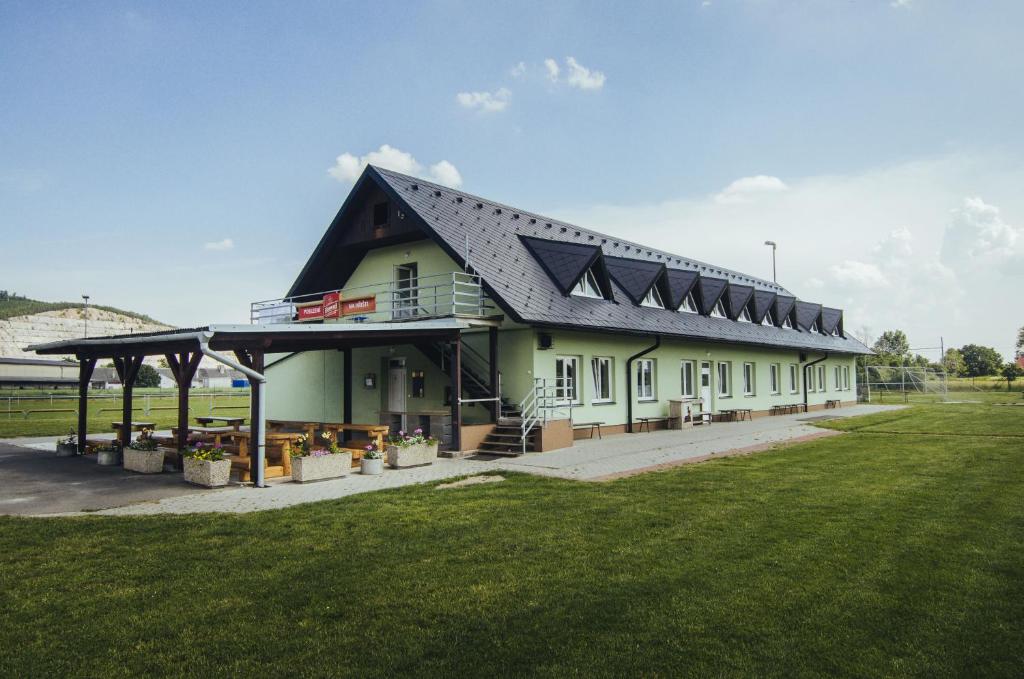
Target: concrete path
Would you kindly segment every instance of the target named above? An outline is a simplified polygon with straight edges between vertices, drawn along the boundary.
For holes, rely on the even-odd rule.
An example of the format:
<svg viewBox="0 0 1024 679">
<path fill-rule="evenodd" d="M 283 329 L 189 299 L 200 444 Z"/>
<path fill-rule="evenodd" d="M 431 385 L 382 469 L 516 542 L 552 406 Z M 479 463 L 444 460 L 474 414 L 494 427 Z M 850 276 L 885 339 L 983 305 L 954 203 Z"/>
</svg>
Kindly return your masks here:
<svg viewBox="0 0 1024 679">
<path fill-rule="evenodd" d="M 406 470 L 387 470 L 380 476 L 355 475 L 306 485 L 274 480 L 269 487 L 261 489 L 239 486 L 206 492 L 185 484 L 177 474 L 142 477 L 118 470 L 113 471 L 129 478 L 160 479 L 177 486 L 175 490 L 159 490 L 166 495 L 155 501 L 149 496 L 131 500 L 125 495 L 122 507 L 110 504 L 96 513 L 114 515 L 215 512 L 239 513 L 279 508 L 396 487 L 494 471 L 514 471 L 579 481 L 599 481 L 706 459 L 710 457 L 746 453 L 774 445 L 833 433 L 813 426 L 811 422 L 827 417 L 850 417 L 899 408 L 904 406 L 859 405 L 840 409 L 805 414 L 771 417 L 735 423 L 723 423 L 682 430 L 611 436 L 601 440 L 581 440 L 572 448 L 545 453 L 533 453 L 517 458 L 498 458 L 438 459 L 434 465 Z M 55 506 L 46 512 L 46 503 L 38 503 L 36 512 L 16 511 L 35 515 L 72 512 L 90 507 Z M 11 483 L 0 486 L 0 513 L 12 513 Z M 51 439 L 28 443 L 52 451 Z M 65 462 L 60 458 L 46 455 L 47 462 Z M 43 482 L 47 474 L 37 474 L 36 481 Z M 72 462 L 86 462 L 81 458 L 72 458 Z M 67 484 L 69 479 L 61 478 L 58 483 Z"/>
</svg>

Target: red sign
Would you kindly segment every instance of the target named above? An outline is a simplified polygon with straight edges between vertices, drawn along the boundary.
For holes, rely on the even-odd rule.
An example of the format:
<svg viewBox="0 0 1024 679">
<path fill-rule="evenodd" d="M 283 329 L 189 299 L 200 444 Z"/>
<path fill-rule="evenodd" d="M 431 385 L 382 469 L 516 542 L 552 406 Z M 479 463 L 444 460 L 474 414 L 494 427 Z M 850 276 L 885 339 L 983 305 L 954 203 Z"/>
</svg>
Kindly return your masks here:
<svg viewBox="0 0 1024 679">
<path fill-rule="evenodd" d="M 324 306 L 322 302 L 302 305 L 297 305 L 297 313 L 299 322 L 315 320 L 319 320 L 323 318 L 324 312 Z"/>
<path fill-rule="evenodd" d="M 326 293 L 323 299 L 323 318 L 327 319 L 338 318 L 340 313 L 340 295 L 338 292 Z"/>
<path fill-rule="evenodd" d="M 368 297 L 348 299 L 341 301 L 341 315 L 347 315 L 374 312 L 376 309 L 376 301 L 375 296 L 368 296 Z"/>
</svg>

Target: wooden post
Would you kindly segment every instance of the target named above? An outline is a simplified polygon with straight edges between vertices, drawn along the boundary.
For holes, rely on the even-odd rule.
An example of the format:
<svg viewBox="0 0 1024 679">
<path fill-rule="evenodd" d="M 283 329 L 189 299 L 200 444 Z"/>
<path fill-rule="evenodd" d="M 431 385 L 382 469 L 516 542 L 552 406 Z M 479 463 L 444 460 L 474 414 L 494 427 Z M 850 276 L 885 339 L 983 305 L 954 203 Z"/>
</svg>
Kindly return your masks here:
<svg viewBox="0 0 1024 679">
<path fill-rule="evenodd" d="M 143 360 L 144 356 L 127 356 L 125 357 L 114 357 L 114 364 L 122 383 L 123 396 L 122 413 L 122 423 L 118 439 L 123 447 L 127 447 L 131 440 L 132 407 L 133 387 Z"/>
<path fill-rule="evenodd" d="M 451 450 L 458 452 L 461 448 L 461 399 L 462 391 L 461 368 L 461 334 L 456 334 L 452 344 L 452 355 L 450 365 L 451 399 Z"/>
<path fill-rule="evenodd" d="M 343 356 L 343 423 L 352 424 L 353 402 L 353 363 L 352 348 L 346 348 L 342 350 Z M 351 439 L 351 432 L 347 430 L 342 431 L 343 440 L 347 442 Z"/>
<path fill-rule="evenodd" d="M 178 394 L 177 447 L 180 453 L 188 444 L 189 404 L 189 395 L 191 384 L 202 358 L 202 352 L 195 352 L 183 352 L 177 355 L 173 354 L 165 354 L 165 358 L 178 386 Z M 179 454 L 178 461 L 178 468 L 183 467 L 183 460 Z"/>
<path fill-rule="evenodd" d="M 79 357 L 79 381 L 78 385 L 79 393 L 77 434 L 77 449 L 80 454 L 85 452 L 88 423 L 87 424 L 88 401 L 88 393 L 89 383 L 95 367 L 97 359 L 93 358 L 83 358 Z"/>
<path fill-rule="evenodd" d="M 493 326 L 488 329 L 489 341 L 490 394 L 490 398 L 500 398 L 500 391 L 498 363 L 498 328 Z M 495 401 L 491 402 L 493 419 L 496 424 L 501 414 L 501 405 L 500 401 Z"/>
</svg>

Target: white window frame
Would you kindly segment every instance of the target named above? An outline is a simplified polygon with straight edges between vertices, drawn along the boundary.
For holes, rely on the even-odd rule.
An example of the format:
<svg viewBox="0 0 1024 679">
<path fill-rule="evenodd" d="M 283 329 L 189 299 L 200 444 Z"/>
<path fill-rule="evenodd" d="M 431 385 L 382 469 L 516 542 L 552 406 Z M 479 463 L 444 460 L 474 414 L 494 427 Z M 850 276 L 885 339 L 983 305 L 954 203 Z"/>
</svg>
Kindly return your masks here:
<svg viewBox="0 0 1024 679">
<path fill-rule="evenodd" d="M 743 391 L 745 396 L 756 396 L 756 364 L 752 362 L 743 362 Z"/>
<path fill-rule="evenodd" d="M 581 404 L 581 392 L 579 382 L 579 376 L 580 356 L 560 355 L 555 357 L 555 399 L 560 404 L 572 404 L 577 405 Z M 567 363 L 572 363 L 573 374 L 570 380 L 564 368 Z M 563 366 L 560 377 L 560 365 Z"/>
<path fill-rule="evenodd" d="M 679 308 L 679 311 L 685 313 L 698 313 L 695 300 L 691 291 L 685 297 Z"/>
<path fill-rule="evenodd" d="M 827 373 L 824 365 L 817 366 L 818 370 L 818 379 L 817 392 L 825 392 L 827 389 Z"/>
<path fill-rule="evenodd" d="M 800 387 L 800 370 L 798 364 L 790 364 L 790 393 L 795 394 L 799 393 Z"/>
<path fill-rule="evenodd" d="M 681 396 L 685 398 L 696 398 L 696 363 L 692 360 L 682 360 L 680 365 L 681 389 Z M 689 390 L 687 390 L 687 381 L 689 381 Z M 687 380 L 687 372 L 689 372 L 689 380 Z"/>
<path fill-rule="evenodd" d="M 664 309 L 665 307 L 660 292 L 655 284 L 648 292 L 641 304 L 641 306 Z"/>
<path fill-rule="evenodd" d="M 834 381 L 835 387 L 833 388 L 837 391 L 842 391 L 841 368 L 838 364 L 834 368 Z"/>
<path fill-rule="evenodd" d="M 772 363 L 769 367 L 769 379 L 770 393 L 773 395 L 777 395 L 781 393 L 781 366 L 777 363 Z"/>
<path fill-rule="evenodd" d="M 710 317 L 721 318 L 727 318 L 727 315 L 725 311 L 724 306 L 720 298 L 715 304 L 709 315 Z"/>
<path fill-rule="evenodd" d="M 572 295 L 591 298 L 605 299 L 592 268 L 588 268 L 577 284 L 571 292 Z"/>
<path fill-rule="evenodd" d="M 761 323 L 762 326 L 770 327 L 775 325 L 774 319 L 770 308 L 766 313 Z"/>
<path fill-rule="evenodd" d="M 818 327 L 817 320 L 813 321 L 809 329 L 810 332 L 814 332 L 816 333 L 820 332 Z"/>
<path fill-rule="evenodd" d="M 744 306 L 741 311 L 737 319 L 738 322 L 751 323 L 752 319 L 746 306 Z"/>
<path fill-rule="evenodd" d="M 843 366 L 843 378 L 844 390 L 850 390 L 850 377 L 849 366 Z"/>
<path fill-rule="evenodd" d="M 591 371 L 594 384 L 594 397 L 591 402 L 594 404 L 604 404 L 614 402 L 614 362 L 612 357 L 594 356 L 591 360 Z M 606 378 L 602 378 L 600 367 L 602 365 L 607 365 Z M 607 396 L 601 396 L 606 387 Z"/>
<path fill-rule="evenodd" d="M 637 388 L 637 402 L 648 402 L 657 400 L 655 378 L 655 359 L 639 359 L 637 362 L 636 384 Z"/>
<path fill-rule="evenodd" d="M 783 319 L 783 321 L 781 327 L 784 329 L 788 329 L 792 330 L 793 328 L 792 324 L 788 315 Z"/>
<path fill-rule="evenodd" d="M 716 395 L 720 398 L 730 398 L 732 394 L 731 383 L 731 362 L 725 361 L 720 361 L 716 363 L 715 373 L 717 384 Z"/>
<path fill-rule="evenodd" d="M 812 366 L 809 370 L 805 368 L 803 372 L 805 376 L 807 391 L 812 392 L 816 391 L 815 382 L 815 371 Z"/>
</svg>

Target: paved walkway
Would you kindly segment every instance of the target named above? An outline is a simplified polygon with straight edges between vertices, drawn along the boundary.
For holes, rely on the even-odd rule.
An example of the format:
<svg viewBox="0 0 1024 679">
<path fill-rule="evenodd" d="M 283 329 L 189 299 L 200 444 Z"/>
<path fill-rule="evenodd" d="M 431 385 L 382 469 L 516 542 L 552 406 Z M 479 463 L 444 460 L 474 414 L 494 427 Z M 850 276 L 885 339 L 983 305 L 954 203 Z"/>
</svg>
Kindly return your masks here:
<svg viewBox="0 0 1024 679">
<path fill-rule="evenodd" d="M 746 453 L 784 443 L 833 433 L 810 424 L 824 417 L 849 417 L 899 408 L 903 406 L 858 405 L 840 409 L 804 414 L 761 418 L 750 421 L 629 435 L 610 436 L 602 440 L 581 440 L 572 448 L 545 453 L 535 453 L 516 458 L 476 459 L 438 459 L 434 465 L 404 470 L 387 470 L 380 476 L 355 475 L 306 485 L 276 480 L 267 488 L 233 487 L 216 491 L 204 491 L 188 486 L 176 475 L 158 475 L 179 484 L 180 491 L 156 501 L 144 498 L 92 513 L 119 515 L 213 512 L 239 513 L 279 508 L 362 493 L 494 471 L 515 471 L 545 476 L 584 481 L 600 481 L 725 455 Z M 32 441 L 29 445 L 51 451 L 53 439 Z M 11 509 L 3 505 L 10 488 L 0 488 L 0 514 Z M 127 472 L 119 472 L 129 477 L 139 478 Z M 64 514 L 65 508 L 50 510 Z M 62 459 L 47 456 L 47 460 L 58 461 Z"/>
</svg>

